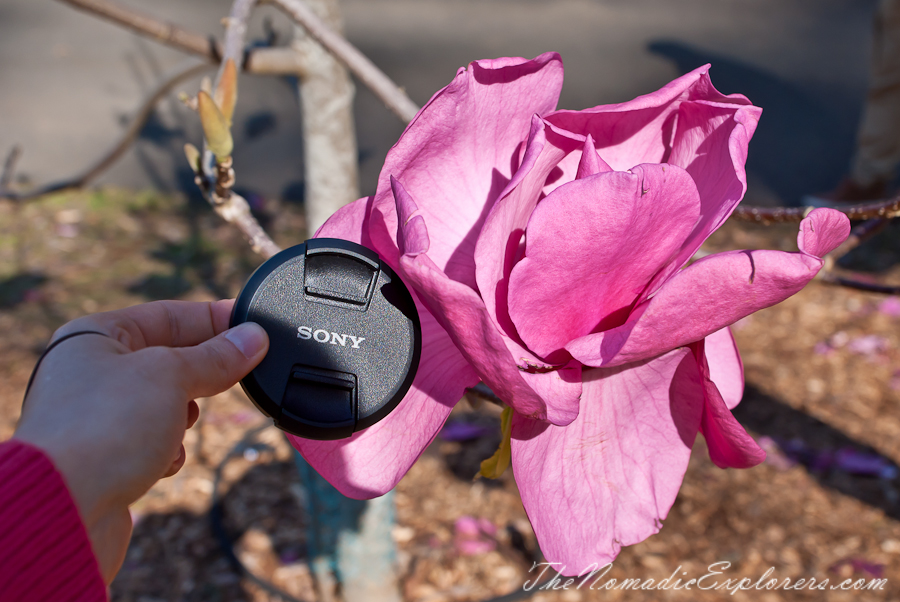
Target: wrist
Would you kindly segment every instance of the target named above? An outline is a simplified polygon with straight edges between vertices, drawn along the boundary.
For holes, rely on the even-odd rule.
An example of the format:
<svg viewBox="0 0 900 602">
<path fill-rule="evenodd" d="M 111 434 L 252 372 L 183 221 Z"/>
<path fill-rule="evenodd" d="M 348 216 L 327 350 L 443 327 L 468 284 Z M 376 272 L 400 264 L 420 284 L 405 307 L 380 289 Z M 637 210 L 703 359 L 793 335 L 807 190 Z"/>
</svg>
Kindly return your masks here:
<svg viewBox="0 0 900 602">
<path fill-rule="evenodd" d="M 78 454 L 76 450 L 68 449 L 60 441 L 61 437 L 54 437 L 33 431 L 26 425 L 21 425 L 12 438 L 39 449 L 49 459 L 63 478 L 86 529 L 90 531 L 110 509 L 113 505 L 108 490 L 103 484 L 100 475 L 93 473 L 90 469 L 92 463 Z"/>
</svg>

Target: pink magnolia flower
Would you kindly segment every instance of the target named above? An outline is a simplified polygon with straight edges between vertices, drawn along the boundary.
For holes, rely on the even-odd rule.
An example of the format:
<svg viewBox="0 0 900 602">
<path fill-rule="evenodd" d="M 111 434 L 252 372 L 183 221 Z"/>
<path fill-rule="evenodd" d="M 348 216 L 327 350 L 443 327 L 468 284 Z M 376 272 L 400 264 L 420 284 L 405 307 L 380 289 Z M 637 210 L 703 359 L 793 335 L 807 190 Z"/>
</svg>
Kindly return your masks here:
<svg viewBox="0 0 900 602">
<path fill-rule="evenodd" d="M 525 507 L 545 556 L 573 573 L 614 558 L 622 545 L 634 544 L 657 532 L 676 498 L 697 432 L 704 433 L 712 460 L 720 467 L 752 467 L 766 455 L 729 412 L 742 397 L 742 364 L 727 325 L 798 292 L 822 267 L 822 257 L 847 237 L 850 223 L 839 211 L 816 209 L 800 224 L 799 252 L 735 251 L 709 256 L 685 267 L 705 239 L 724 222 L 744 194 L 747 147 L 761 112 L 742 96 L 719 94 L 703 67 L 633 101 L 578 111 L 555 110 L 564 75 L 560 56 L 550 52 L 531 60 L 507 58 L 474 62 L 427 103 L 388 154 L 375 194 L 339 210 L 316 235 L 351 239 L 378 251 L 416 294 L 424 338 L 420 367 L 412 389 L 390 417 L 345 441 L 324 442 L 292 439 L 305 458 L 340 491 L 353 498 L 375 497 L 392 489 L 435 436 L 465 389 L 483 381 L 512 408 L 512 466 Z"/>
</svg>

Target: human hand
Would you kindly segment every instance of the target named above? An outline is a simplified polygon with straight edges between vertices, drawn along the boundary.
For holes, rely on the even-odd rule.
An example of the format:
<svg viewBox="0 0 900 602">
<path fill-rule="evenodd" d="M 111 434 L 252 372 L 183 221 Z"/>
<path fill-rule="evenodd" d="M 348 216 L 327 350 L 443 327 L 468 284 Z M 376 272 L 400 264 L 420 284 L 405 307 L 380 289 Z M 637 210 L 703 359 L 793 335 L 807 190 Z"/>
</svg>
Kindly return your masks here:
<svg viewBox="0 0 900 602">
<path fill-rule="evenodd" d="M 213 396 L 233 386 L 261 361 L 269 348 L 265 330 L 250 322 L 227 330 L 233 299 L 208 303 L 161 301 L 79 318 L 58 329 L 51 341 L 77 331 L 93 330 L 109 336 L 87 334 L 66 340 L 45 356 L 36 374 L 14 437 L 44 450 L 64 476 L 90 536 L 104 578 L 109 584 L 121 565 L 132 530 L 128 507 L 160 479 L 176 473 L 186 460 L 182 442 L 185 430 L 194 424 L 200 412 L 194 398 Z"/>
</svg>

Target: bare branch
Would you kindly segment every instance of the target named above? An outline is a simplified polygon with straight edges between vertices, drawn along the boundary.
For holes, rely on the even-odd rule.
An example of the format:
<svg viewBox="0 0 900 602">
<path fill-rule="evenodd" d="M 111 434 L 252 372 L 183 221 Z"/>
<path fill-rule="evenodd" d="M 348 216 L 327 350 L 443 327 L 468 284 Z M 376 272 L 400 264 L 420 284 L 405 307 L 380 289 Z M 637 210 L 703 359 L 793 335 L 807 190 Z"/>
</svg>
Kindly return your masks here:
<svg viewBox="0 0 900 602">
<path fill-rule="evenodd" d="M 138 34 L 175 48 L 204 58 L 212 63 L 219 62 L 223 52 L 221 45 L 214 37 L 195 32 L 156 18 L 111 0 L 59 0 L 59 1 L 98 16 L 115 24 L 123 26 Z M 245 58 L 242 54 L 235 62 L 238 67 L 252 73 L 279 75 L 296 75 L 300 68 L 294 52 L 281 48 L 255 48 L 248 51 Z"/>
<path fill-rule="evenodd" d="M 225 40 L 220 61 L 220 67 L 216 79 L 217 85 L 221 77 L 228 59 L 232 59 L 237 67 L 243 64 L 245 41 L 247 33 L 247 25 L 250 14 L 256 3 L 256 0 L 235 0 L 230 13 L 225 22 Z"/>
<path fill-rule="evenodd" d="M 891 295 L 896 295 L 900 294 L 900 286 L 883 285 L 874 283 L 870 283 L 848 278 L 841 277 L 831 272 L 827 272 L 821 275 L 821 280 L 828 283 L 854 289 Z"/>
<path fill-rule="evenodd" d="M 336 56 L 396 114 L 405 122 L 410 122 L 420 108 L 394 83 L 365 56 L 345 39 L 326 25 L 299 0 L 275 0 L 275 4 L 306 28 L 310 35 Z M 215 39 L 156 18 L 111 0 L 58 0 L 65 3 L 125 27 L 138 34 L 152 38 L 156 41 L 202 57 L 212 62 L 217 62 L 227 53 Z M 303 75 L 303 62 L 294 50 L 282 48 L 257 48 L 248 50 L 245 57 L 243 47 L 239 53 L 233 52 L 236 65 L 247 72 L 252 73 L 278 75 Z"/>
<path fill-rule="evenodd" d="M 232 191 L 235 180 L 231 157 L 215 159 L 208 149 L 204 154 L 201 170 L 194 179 L 213 208 L 225 221 L 234 225 L 244 234 L 254 251 L 268 258 L 280 251 L 279 247 L 269 236 L 251 213 L 247 200 Z M 243 54 L 248 18 L 257 0 L 235 0 L 230 14 L 226 21 L 225 41 L 221 65 L 217 77 L 217 86 L 229 59 L 240 65 Z"/>
<path fill-rule="evenodd" d="M 280 248 L 265 231 L 250 211 L 249 203 L 240 195 L 234 192 L 231 188 L 234 183 L 234 172 L 231 166 L 231 158 L 222 163 L 216 163 L 211 154 L 207 152 L 208 159 L 215 164 L 214 171 L 216 175 L 212 178 L 202 174 L 197 174 L 195 181 L 214 210 L 227 222 L 237 227 L 244 235 L 253 250 L 265 258 L 269 258 L 279 252 Z"/>
<path fill-rule="evenodd" d="M 842 244 L 827 256 L 833 261 L 836 261 L 882 230 L 890 221 L 884 218 L 877 218 L 868 220 L 854 227 L 849 236 Z"/>
<path fill-rule="evenodd" d="M 123 26 L 135 32 L 152 38 L 160 42 L 188 52 L 202 56 L 213 62 L 218 61 L 221 54 L 216 41 L 211 37 L 186 30 L 174 24 L 160 20 L 133 9 L 109 0 L 60 0 L 60 1 Z"/>
<path fill-rule="evenodd" d="M 777 207 L 773 208 L 739 205 L 731 216 L 741 220 L 765 224 L 791 222 L 800 222 L 811 208 L 807 207 Z M 900 196 L 888 200 L 838 206 L 833 208 L 844 213 L 852 220 L 865 220 L 877 218 L 891 218 L 900 216 Z"/>
<path fill-rule="evenodd" d="M 310 36 L 338 58 L 400 118 L 407 123 L 414 118 L 419 108 L 406 94 L 404 90 L 397 85 L 362 53 L 342 36 L 329 27 L 301 0 L 267 0 L 285 12 L 306 29 Z"/>
<path fill-rule="evenodd" d="M 103 157 L 81 174 L 72 178 L 53 183 L 28 192 L 19 194 L 8 191 L 6 187 L 0 186 L 0 190 L 8 198 L 15 200 L 29 200 L 49 193 L 81 188 L 87 185 L 98 177 L 121 157 L 128 149 L 140 133 L 144 125 L 154 111 L 156 104 L 181 82 L 209 69 L 211 65 L 190 60 L 187 66 L 183 64 L 172 70 L 172 74 L 161 83 L 143 102 L 140 109 L 132 119 L 128 127 L 119 140 Z"/>
<path fill-rule="evenodd" d="M 469 402 L 473 407 L 477 407 L 484 402 L 488 402 L 496 405 L 500 407 L 505 407 L 504 403 L 484 382 L 480 382 L 474 386 L 466 389 L 464 395 Z"/>
</svg>

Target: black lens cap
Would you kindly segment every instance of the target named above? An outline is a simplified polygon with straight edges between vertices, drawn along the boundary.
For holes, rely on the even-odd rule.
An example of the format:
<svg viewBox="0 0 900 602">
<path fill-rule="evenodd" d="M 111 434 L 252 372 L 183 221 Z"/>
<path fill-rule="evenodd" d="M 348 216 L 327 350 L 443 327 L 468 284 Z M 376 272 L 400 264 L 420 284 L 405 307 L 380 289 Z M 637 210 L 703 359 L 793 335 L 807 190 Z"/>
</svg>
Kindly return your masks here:
<svg viewBox="0 0 900 602">
<path fill-rule="evenodd" d="M 308 439 L 330 440 L 348 437 L 386 417 L 399 403 L 413 383 L 421 352 L 421 326 L 412 296 L 400 278 L 372 250 L 344 239 L 314 238 L 276 254 L 254 272 L 236 300 L 231 319 L 231 326 L 250 321 L 260 324 L 268 333 L 270 346 L 266 357 L 240 384 L 256 406 L 286 432 Z"/>
</svg>

